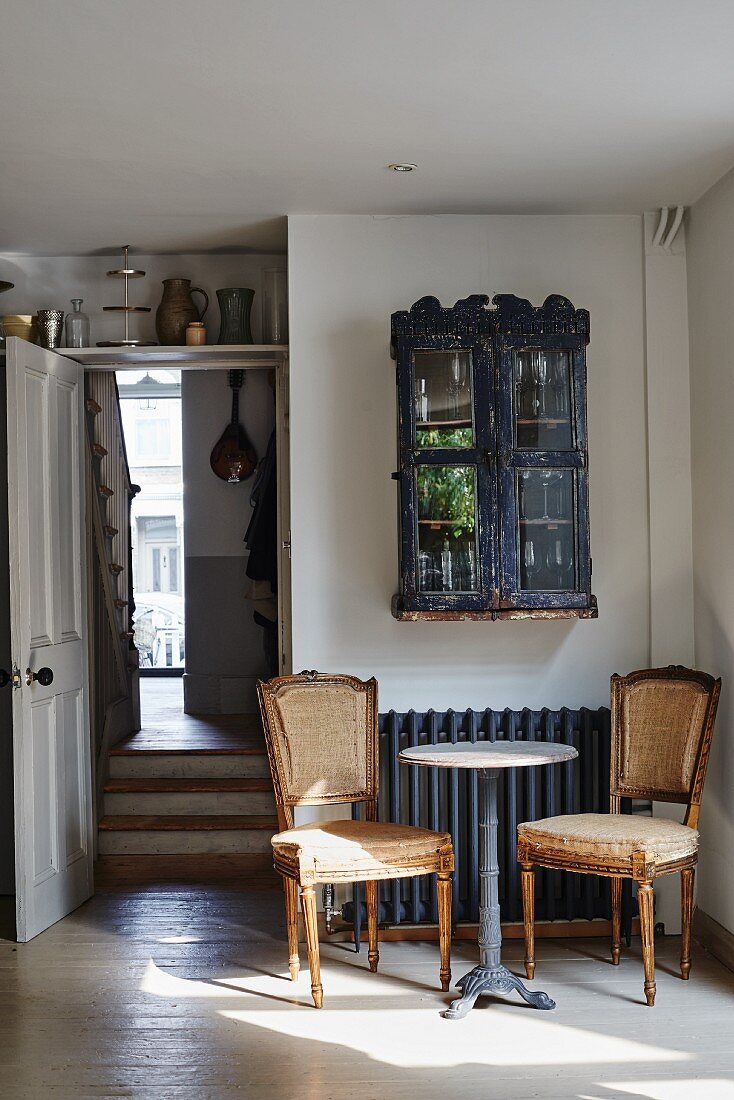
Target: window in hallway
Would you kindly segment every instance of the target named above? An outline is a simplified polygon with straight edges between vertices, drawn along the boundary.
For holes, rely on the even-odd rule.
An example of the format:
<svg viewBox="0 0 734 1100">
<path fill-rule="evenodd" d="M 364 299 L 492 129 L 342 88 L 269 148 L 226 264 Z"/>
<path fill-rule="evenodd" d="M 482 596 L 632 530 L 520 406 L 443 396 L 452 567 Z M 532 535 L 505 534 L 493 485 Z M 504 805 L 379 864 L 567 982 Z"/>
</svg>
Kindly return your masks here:
<svg viewBox="0 0 734 1100">
<path fill-rule="evenodd" d="M 141 669 L 153 672 L 184 668 L 184 588 L 181 379 L 179 370 L 119 371 L 117 375 L 124 432 L 132 480 L 141 490 L 132 501 L 131 516 L 133 563 L 135 642 L 140 654 Z"/>
</svg>

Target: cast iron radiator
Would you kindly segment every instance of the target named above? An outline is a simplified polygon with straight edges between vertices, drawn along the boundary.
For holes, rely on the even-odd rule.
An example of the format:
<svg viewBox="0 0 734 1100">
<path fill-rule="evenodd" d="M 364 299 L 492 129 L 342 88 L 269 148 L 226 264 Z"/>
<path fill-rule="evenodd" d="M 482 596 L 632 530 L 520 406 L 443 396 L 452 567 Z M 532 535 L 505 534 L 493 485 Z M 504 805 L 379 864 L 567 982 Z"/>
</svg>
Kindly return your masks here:
<svg viewBox="0 0 734 1100">
<path fill-rule="evenodd" d="M 509 710 L 384 713 L 379 721 L 380 790 L 379 819 L 445 830 L 453 836 L 456 866 L 453 895 L 453 922 L 478 922 L 478 796 L 476 771 L 423 768 L 399 764 L 396 756 L 404 747 L 447 742 L 508 740 L 559 742 L 575 746 L 579 754 L 578 759 L 553 766 L 501 770 L 499 792 L 500 897 L 503 922 L 522 921 L 519 866 L 516 861 L 516 823 L 561 814 L 609 811 L 610 751 L 610 713 L 608 708 L 572 710 L 565 708 L 557 711 Z M 611 917 L 609 883 L 605 878 L 537 868 L 536 875 L 536 921 L 607 918 Z M 431 875 L 379 884 L 379 920 L 391 925 L 437 923 L 436 893 Z M 365 914 L 362 886 L 354 886 L 352 900 L 341 909 L 344 919 L 353 924 L 357 949 Z M 627 882 L 623 894 L 623 928 L 628 935 L 632 914 L 631 890 Z M 631 812 L 631 800 L 623 800 L 622 812 Z M 362 808 L 355 805 L 353 815 L 358 818 Z"/>
</svg>

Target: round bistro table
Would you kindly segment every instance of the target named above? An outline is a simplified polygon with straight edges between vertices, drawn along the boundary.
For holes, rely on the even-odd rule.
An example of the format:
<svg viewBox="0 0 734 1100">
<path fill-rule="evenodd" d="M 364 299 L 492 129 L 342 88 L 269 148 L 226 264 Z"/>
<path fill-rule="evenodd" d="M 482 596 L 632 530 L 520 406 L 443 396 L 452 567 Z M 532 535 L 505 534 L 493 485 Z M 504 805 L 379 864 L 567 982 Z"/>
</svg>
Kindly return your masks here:
<svg viewBox="0 0 734 1100">
<path fill-rule="evenodd" d="M 498 883 L 499 874 L 497 832 L 497 789 L 499 769 L 555 764 L 575 758 L 579 754 L 574 747 L 554 742 L 487 742 L 425 745 L 403 750 L 397 758 L 403 763 L 431 767 L 475 769 L 479 774 L 479 882 L 480 918 L 478 939 L 481 962 L 455 984 L 462 994 L 441 1014 L 448 1019 L 461 1019 L 471 1010 L 480 994 L 487 993 L 506 995 L 515 990 L 528 1003 L 537 1009 L 548 1010 L 555 1008 L 555 1003 L 546 993 L 529 991 L 523 981 L 501 964 L 501 928 Z"/>
</svg>

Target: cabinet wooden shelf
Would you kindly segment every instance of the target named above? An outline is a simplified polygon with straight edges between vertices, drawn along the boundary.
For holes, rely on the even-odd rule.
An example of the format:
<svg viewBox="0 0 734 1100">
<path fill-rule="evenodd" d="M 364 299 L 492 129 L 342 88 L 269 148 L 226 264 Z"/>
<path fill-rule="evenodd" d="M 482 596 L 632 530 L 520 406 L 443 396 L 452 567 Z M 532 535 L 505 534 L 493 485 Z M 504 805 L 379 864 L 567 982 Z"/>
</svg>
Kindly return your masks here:
<svg viewBox="0 0 734 1100">
<path fill-rule="evenodd" d="M 589 314 L 560 295 L 551 295 L 540 308 L 511 294 L 496 295 L 490 308 L 487 295 L 473 295 L 446 309 L 431 296 L 392 316 L 392 353 L 397 362 L 400 519 L 400 588 L 392 603 L 392 614 L 400 620 L 441 619 L 596 618 L 598 608 L 591 589 L 586 412 L 586 348 L 589 337 Z"/>
</svg>

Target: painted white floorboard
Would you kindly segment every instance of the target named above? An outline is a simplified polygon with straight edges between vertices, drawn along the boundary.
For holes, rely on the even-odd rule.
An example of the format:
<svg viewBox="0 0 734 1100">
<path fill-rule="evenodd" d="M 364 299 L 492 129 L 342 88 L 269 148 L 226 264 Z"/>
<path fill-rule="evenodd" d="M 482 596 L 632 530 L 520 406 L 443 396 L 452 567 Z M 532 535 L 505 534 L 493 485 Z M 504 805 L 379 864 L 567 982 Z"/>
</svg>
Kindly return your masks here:
<svg viewBox="0 0 734 1100">
<path fill-rule="evenodd" d="M 323 1010 L 313 1009 L 304 948 L 299 981 L 289 982 L 281 894 L 260 881 L 245 890 L 183 888 L 101 894 L 29 944 L 0 943 L 0 1076 L 2 1099 L 97 1097 L 286 1100 L 477 1100 L 732 1100 L 734 1096 L 734 975 L 698 948 L 688 984 L 677 978 L 678 939 L 659 940 L 656 1007 L 645 1007 L 639 940 L 625 953 L 619 969 L 610 967 L 605 941 L 539 941 L 535 988 L 547 990 L 559 1003 L 555 1012 L 539 1013 L 515 998 L 486 1000 L 463 1021 L 444 1021 L 438 1013 L 450 997 L 437 989 L 438 955 L 436 944 L 384 943 L 377 975 L 368 972 L 366 950 L 357 955 L 348 943 L 322 944 Z M 476 962 L 476 948 L 460 942 L 453 953 L 454 979 Z M 508 965 L 521 971 L 522 943 L 510 941 L 504 956 Z"/>
</svg>

